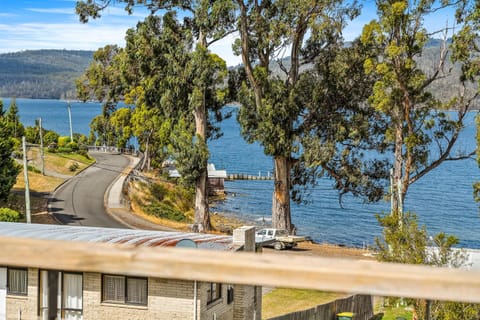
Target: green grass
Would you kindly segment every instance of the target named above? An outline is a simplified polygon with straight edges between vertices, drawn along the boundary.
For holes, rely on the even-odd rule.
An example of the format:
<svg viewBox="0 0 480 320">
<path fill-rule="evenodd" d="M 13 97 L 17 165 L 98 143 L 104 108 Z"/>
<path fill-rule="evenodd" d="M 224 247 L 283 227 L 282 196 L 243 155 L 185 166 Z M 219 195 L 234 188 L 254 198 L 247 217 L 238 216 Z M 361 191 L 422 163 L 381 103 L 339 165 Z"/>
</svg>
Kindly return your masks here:
<svg viewBox="0 0 480 320">
<path fill-rule="evenodd" d="M 412 313 L 411 309 L 407 306 L 401 306 L 403 305 L 395 306 L 383 306 L 379 303 L 378 303 L 375 308 L 375 313 L 383 312 L 384 314 L 382 320 L 395 320 L 399 317 L 402 317 L 408 320 L 412 320 Z"/>
<path fill-rule="evenodd" d="M 294 289 L 277 288 L 263 296 L 262 303 L 262 318 L 265 319 L 297 311 L 304 310 L 314 307 L 321 304 L 327 303 L 345 296 L 345 294 L 333 293 L 312 290 Z"/>
</svg>

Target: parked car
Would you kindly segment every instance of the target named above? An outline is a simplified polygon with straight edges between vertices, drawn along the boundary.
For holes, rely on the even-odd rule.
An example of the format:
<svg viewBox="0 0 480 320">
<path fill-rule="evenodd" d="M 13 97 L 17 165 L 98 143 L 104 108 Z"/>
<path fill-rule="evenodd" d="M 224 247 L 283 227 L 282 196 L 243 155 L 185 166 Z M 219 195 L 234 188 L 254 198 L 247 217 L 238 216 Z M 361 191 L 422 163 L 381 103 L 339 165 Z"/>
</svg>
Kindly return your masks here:
<svg viewBox="0 0 480 320">
<path fill-rule="evenodd" d="M 257 231 L 256 230 L 255 241 L 263 246 L 271 246 L 277 250 L 290 249 L 298 245 L 298 243 L 308 240 L 306 237 L 300 236 L 289 235 L 286 230 L 271 228 L 265 228 Z"/>
</svg>

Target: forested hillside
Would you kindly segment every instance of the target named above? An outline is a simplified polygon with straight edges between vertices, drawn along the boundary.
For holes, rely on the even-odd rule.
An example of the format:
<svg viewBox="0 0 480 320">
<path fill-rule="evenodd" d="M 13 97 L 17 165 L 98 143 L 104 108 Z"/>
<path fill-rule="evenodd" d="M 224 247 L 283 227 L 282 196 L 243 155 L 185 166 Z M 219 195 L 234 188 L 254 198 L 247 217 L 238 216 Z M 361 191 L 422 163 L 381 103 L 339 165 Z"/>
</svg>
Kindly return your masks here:
<svg viewBox="0 0 480 320">
<path fill-rule="evenodd" d="M 30 50 L 21 52 L 0 54 L 0 97 L 35 98 L 66 99 L 76 99 L 75 88 L 75 79 L 79 77 L 92 61 L 93 51 L 51 50 Z M 441 98 L 454 94 L 458 94 L 458 78 L 460 74 L 458 67 L 453 67 L 453 73 L 437 81 L 433 86 L 436 95 Z M 420 67 L 428 73 L 433 71 L 438 64 L 438 59 L 441 45 L 440 41 L 432 39 L 425 49 L 424 53 L 419 61 Z M 273 73 L 282 76 L 279 66 L 272 66 Z M 290 62 L 290 58 L 285 58 L 282 63 L 288 68 Z M 448 61 L 444 70 L 448 71 L 452 66 Z"/>
<path fill-rule="evenodd" d="M 75 98 L 75 79 L 79 77 L 92 60 L 93 51 L 50 50 L 31 50 L 13 53 L 0 54 L 0 97 L 37 98 L 63 99 L 70 98 Z"/>
</svg>

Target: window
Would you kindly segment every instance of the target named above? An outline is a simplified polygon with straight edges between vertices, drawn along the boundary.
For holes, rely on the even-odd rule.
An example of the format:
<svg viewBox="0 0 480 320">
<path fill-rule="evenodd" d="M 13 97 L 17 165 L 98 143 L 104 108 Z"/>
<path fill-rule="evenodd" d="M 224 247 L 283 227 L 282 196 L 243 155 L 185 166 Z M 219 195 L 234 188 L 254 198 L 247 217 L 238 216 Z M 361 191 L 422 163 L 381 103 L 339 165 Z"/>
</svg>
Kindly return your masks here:
<svg viewBox="0 0 480 320">
<path fill-rule="evenodd" d="M 231 285 L 230 284 L 227 288 L 227 304 L 231 304 L 234 300 L 234 287 Z"/>
<path fill-rule="evenodd" d="M 27 295 L 27 281 L 28 273 L 27 269 L 22 269 L 8 268 L 7 275 L 7 288 L 8 294 L 21 295 Z"/>
<path fill-rule="evenodd" d="M 147 305 L 148 298 L 148 284 L 146 278 L 131 277 L 114 275 L 103 275 L 102 282 L 103 287 L 102 291 L 102 301 L 112 303 L 132 304 L 139 305 Z"/>
<path fill-rule="evenodd" d="M 216 301 L 220 299 L 221 297 L 222 285 L 219 283 L 208 283 L 207 294 L 207 305 Z"/>
<path fill-rule="evenodd" d="M 54 318 L 68 320 L 79 320 L 83 319 L 83 275 L 80 273 L 73 273 L 48 270 L 41 270 L 40 275 L 39 310 L 40 319 L 45 320 Z"/>
</svg>

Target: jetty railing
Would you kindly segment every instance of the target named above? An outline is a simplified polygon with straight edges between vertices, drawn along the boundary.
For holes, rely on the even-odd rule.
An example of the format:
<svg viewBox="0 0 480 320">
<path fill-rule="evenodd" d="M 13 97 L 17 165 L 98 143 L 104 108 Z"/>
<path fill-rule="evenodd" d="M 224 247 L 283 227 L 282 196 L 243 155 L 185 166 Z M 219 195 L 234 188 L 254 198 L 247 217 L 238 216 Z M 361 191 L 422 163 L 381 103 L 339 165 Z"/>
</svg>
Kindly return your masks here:
<svg viewBox="0 0 480 320">
<path fill-rule="evenodd" d="M 305 256 L 297 256 L 266 253 L 226 252 L 181 248 L 163 248 L 137 247 L 99 243 L 73 242 L 0 237 L 0 246 L 2 250 L 0 257 L 0 265 L 86 272 L 95 272 L 192 280 L 226 283 L 312 289 L 336 292 L 344 292 L 385 296 L 394 296 L 480 303 L 480 272 L 464 270 L 412 265 L 391 264 L 359 260 Z"/>
</svg>

